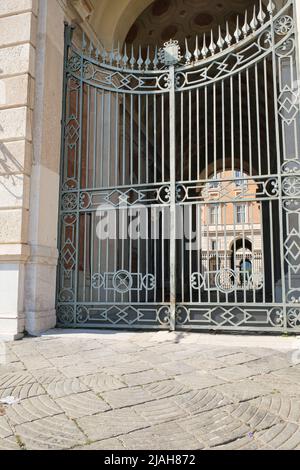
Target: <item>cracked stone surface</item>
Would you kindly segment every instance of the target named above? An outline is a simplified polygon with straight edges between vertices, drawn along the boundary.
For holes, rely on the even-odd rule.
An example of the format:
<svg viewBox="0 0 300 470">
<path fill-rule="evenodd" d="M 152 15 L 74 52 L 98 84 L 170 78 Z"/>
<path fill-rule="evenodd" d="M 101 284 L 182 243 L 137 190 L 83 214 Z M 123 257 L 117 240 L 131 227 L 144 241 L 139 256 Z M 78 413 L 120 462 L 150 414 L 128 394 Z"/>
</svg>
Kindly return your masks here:
<svg viewBox="0 0 300 470">
<path fill-rule="evenodd" d="M 68 449 L 73 450 L 136 450 L 140 449 L 167 450 L 219 449 L 223 450 L 300 449 L 300 375 L 299 354 L 292 353 L 300 350 L 300 338 L 203 334 L 193 333 L 106 331 L 93 332 L 53 330 L 39 338 L 26 338 L 19 342 L 6 342 L 0 365 L 0 399 L 12 396 L 20 401 L 12 405 L 2 405 L 0 417 L 0 450 Z"/>
</svg>

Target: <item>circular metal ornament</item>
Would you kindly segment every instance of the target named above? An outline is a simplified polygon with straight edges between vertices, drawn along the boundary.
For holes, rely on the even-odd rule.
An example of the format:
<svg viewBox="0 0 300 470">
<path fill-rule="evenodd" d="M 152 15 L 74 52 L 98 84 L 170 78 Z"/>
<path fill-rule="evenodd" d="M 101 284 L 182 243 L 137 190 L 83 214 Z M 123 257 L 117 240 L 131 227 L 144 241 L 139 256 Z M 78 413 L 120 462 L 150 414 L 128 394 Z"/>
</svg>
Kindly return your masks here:
<svg viewBox="0 0 300 470">
<path fill-rule="evenodd" d="M 296 176 L 292 176 L 284 179 L 283 184 L 283 190 L 286 195 L 291 197 L 298 196 L 300 195 L 300 178 Z"/>
<path fill-rule="evenodd" d="M 283 36 L 289 33 L 294 26 L 294 22 L 292 18 L 288 15 L 283 15 L 275 21 L 274 26 L 274 30 L 277 35 Z"/>
<path fill-rule="evenodd" d="M 114 274 L 112 284 L 113 282 L 113 287 L 118 293 L 123 294 L 129 292 L 133 284 L 133 280 L 131 274 L 127 271 L 123 270 L 125 271 L 120 271 Z"/>
<path fill-rule="evenodd" d="M 295 328 L 300 326 L 300 310 L 299 308 L 295 308 L 288 311 L 287 320 L 288 318 L 288 324 L 291 328 Z"/>
<path fill-rule="evenodd" d="M 68 69 L 72 72 L 77 72 L 81 67 L 81 59 L 79 56 L 75 55 L 71 57 L 68 62 Z"/>
<path fill-rule="evenodd" d="M 72 211 L 77 209 L 78 201 L 77 194 L 75 193 L 68 193 L 70 194 L 65 194 L 62 199 L 62 210 L 67 211 Z"/>
<path fill-rule="evenodd" d="M 70 324 L 74 322 L 74 307 L 71 305 L 63 305 L 59 306 L 57 314 L 58 319 L 58 323 L 62 323 L 62 324 L 66 325 Z"/>
<path fill-rule="evenodd" d="M 237 284 L 237 275 L 233 270 L 229 269 L 225 269 L 218 272 L 215 277 L 215 283 L 218 289 L 222 292 L 227 294 L 233 292 Z"/>
</svg>

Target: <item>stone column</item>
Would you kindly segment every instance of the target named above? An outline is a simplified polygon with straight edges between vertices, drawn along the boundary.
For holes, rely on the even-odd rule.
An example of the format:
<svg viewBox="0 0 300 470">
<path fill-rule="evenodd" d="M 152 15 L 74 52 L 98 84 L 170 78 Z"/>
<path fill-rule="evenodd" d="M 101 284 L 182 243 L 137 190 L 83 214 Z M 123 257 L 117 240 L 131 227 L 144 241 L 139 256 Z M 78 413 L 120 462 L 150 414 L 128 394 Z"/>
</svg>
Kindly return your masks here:
<svg viewBox="0 0 300 470">
<path fill-rule="evenodd" d="M 64 3 L 59 0 L 0 0 L 0 7 L 0 335 L 9 338 L 19 338 L 26 332 L 36 335 L 47 329 L 55 326 L 56 320 L 55 307 L 58 208 L 62 96 L 64 38 Z"/>
<path fill-rule="evenodd" d="M 36 65 L 36 79 L 33 130 L 33 156 L 31 174 L 31 188 L 29 218 L 28 243 L 30 247 L 30 255 L 27 262 L 25 272 L 25 296 L 24 307 L 26 320 L 25 325 L 26 331 L 35 335 L 55 326 L 56 322 L 55 300 L 57 259 L 58 259 L 57 242 L 58 210 L 60 159 L 62 96 L 64 40 L 64 13 L 59 3 L 55 0 L 39 0 L 39 8 L 37 34 Z"/>
<path fill-rule="evenodd" d="M 1 0 L 0 5 L 0 334 L 16 339 L 22 335 L 25 325 L 24 293 L 25 263 L 28 259 L 30 251 L 28 241 L 29 202 L 32 149 L 32 136 L 33 102 L 35 79 L 35 64 L 37 9 L 37 0 Z"/>
</svg>

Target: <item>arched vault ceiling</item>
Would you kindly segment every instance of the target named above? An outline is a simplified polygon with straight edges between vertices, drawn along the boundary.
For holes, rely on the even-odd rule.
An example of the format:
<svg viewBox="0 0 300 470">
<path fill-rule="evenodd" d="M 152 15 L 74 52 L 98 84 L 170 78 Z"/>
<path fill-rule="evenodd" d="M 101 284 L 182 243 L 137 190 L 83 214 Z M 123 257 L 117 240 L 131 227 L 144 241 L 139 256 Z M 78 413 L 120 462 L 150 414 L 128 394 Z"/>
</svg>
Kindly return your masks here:
<svg viewBox="0 0 300 470">
<path fill-rule="evenodd" d="M 183 45 L 185 38 L 190 39 L 209 31 L 213 28 L 215 33 L 219 25 L 224 28 L 226 20 L 231 26 L 231 31 L 234 31 L 237 15 L 244 17 L 244 13 L 247 8 L 252 11 L 254 2 L 250 0 L 156 0 L 139 16 L 130 29 L 125 42 L 131 43 L 155 46 L 160 45 L 172 38 L 177 39 Z"/>
<path fill-rule="evenodd" d="M 90 24 L 102 43 L 107 49 L 111 48 L 113 42 L 122 44 L 126 42 L 145 45 L 159 45 L 172 37 L 182 41 L 185 36 L 190 37 L 200 34 L 219 24 L 224 27 L 226 20 L 232 21 L 237 14 L 243 15 L 246 9 L 252 10 L 254 4 L 258 4 L 258 0 L 70 0 L 74 2 L 88 2 L 93 8 L 93 12 L 89 19 Z M 280 4 L 283 0 L 277 0 Z M 263 0 L 264 4 L 268 0 Z"/>
<path fill-rule="evenodd" d="M 93 0 L 92 2 L 95 7 L 94 13 L 91 18 L 91 24 L 93 28 L 98 35 L 103 45 L 107 48 L 111 48 L 112 43 L 113 41 L 123 43 L 131 26 L 140 15 L 154 0 Z"/>
</svg>

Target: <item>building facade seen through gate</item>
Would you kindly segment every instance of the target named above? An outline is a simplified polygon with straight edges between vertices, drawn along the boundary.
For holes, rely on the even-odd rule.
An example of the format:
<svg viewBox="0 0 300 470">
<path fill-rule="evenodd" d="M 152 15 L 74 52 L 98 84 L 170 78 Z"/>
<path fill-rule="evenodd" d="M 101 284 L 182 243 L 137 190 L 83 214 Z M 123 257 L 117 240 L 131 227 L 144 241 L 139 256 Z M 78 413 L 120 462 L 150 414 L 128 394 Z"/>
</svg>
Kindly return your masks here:
<svg viewBox="0 0 300 470">
<path fill-rule="evenodd" d="M 65 26 L 65 73 L 60 202 L 60 252 L 57 294 L 58 325 L 66 327 L 87 327 L 293 331 L 300 330 L 300 152 L 299 101 L 297 79 L 297 51 L 294 0 L 287 0 L 282 8 L 276 8 L 274 2 L 258 2 L 251 15 L 236 18 L 233 30 L 228 23 L 201 37 L 190 38 L 182 44 L 174 39 L 153 47 L 118 46 L 109 51 L 97 48 L 83 36 L 81 45 L 71 26 Z"/>
</svg>

